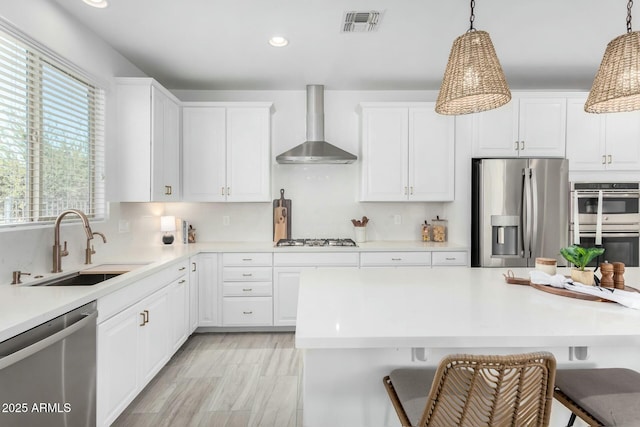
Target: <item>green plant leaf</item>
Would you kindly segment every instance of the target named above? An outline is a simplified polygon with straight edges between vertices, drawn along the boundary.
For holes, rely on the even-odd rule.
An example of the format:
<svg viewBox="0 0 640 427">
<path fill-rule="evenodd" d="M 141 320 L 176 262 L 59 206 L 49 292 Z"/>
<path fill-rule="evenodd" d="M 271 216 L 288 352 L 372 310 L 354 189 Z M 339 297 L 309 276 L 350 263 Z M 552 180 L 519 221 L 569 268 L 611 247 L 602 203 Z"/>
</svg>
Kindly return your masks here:
<svg viewBox="0 0 640 427">
<path fill-rule="evenodd" d="M 584 248 L 578 245 L 573 245 L 569 247 L 561 248 L 560 251 L 561 255 L 568 261 L 573 264 L 582 271 L 584 271 L 584 269 L 588 263 L 598 256 L 603 254 L 605 250 L 604 248 L 598 248 L 592 247 L 588 248 Z"/>
</svg>

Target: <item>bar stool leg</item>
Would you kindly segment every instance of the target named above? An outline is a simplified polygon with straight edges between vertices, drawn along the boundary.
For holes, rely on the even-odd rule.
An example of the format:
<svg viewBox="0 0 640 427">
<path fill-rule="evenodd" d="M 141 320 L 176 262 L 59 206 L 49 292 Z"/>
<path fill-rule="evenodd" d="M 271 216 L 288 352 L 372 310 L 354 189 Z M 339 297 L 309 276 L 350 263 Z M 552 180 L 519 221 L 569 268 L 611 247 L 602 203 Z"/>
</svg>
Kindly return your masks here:
<svg viewBox="0 0 640 427">
<path fill-rule="evenodd" d="M 573 426 L 576 419 L 576 414 L 572 412 L 568 422 L 567 427 L 571 427 Z"/>
</svg>

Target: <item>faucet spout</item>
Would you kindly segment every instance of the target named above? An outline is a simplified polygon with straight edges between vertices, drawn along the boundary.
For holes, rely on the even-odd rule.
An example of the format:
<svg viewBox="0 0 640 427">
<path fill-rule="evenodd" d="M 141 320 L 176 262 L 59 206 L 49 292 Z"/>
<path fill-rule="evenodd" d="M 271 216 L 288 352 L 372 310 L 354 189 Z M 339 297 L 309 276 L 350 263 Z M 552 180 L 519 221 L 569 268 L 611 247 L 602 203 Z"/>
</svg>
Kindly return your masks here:
<svg viewBox="0 0 640 427">
<path fill-rule="evenodd" d="M 87 246 L 85 252 L 85 264 L 91 264 L 92 262 L 92 255 L 96 253 L 90 239 L 87 239 Z M 98 235 L 102 237 L 103 243 L 107 243 L 107 241 L 106 237 L 103 233 L 99 232 L 95 232 L 91 233 L 94 235 Z"/>
<path fill-rule="evenodd" d="M 61 266 L 61 260 L 62 256 L 66 256 L 68 253 L 62 250 L 60 242 L 60 225 L 63 218 L 69 214 L 74 214 L 80 217 L 88 240 L 93 239 L 93 234 L 87 216 L 82 211 L 75 209 L 69 209 L 61 212 L 56 219 L 54 229 L 53 261 L 52 273 L 57 273 L 62 271 Z M 65 250 L 66 248 L 66 241 L 65 243 Z"/>
</svg>

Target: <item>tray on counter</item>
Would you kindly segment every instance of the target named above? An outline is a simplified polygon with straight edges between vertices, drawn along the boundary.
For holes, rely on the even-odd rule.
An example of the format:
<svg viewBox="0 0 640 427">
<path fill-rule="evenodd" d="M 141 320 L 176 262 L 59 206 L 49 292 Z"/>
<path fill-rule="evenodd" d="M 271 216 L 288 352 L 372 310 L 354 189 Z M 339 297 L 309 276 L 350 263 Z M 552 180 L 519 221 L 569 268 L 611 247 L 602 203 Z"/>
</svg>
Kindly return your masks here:
<svg viewBox="0 0 640 427">
<path fill-rule="evenodd" d="M 607 299 L 562 288 L 557 288 L 550 286 L 531 283 L 530 279 L 515 277 L 512 271 L 510 269 L 505 275 L 504 273 L 505 280 L 508 284 L 527 285 L 544 292 L 567 297 L 572 298 L 592 301 L 605 302 L 614 302 Z M 625 286 L 624 290 L 631 292 L 640 292 L 640 290 L 630 286 Z"/>
</svg>

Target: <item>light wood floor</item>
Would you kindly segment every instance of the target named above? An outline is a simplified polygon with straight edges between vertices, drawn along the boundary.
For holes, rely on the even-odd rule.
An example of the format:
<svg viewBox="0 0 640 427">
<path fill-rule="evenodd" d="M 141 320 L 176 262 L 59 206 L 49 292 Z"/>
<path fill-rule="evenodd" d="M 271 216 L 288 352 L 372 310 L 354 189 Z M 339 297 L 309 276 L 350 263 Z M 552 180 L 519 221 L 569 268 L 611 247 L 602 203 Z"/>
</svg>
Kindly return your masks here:
<svg viewBox="0 0 640 427">
<path fill-rule="evenodd" d="M 247 427 L 252 426 L 295 427 L 302 426 L 301 371 L 302 365 L 300 353 L 294 347 L 294 333 L 217 333 L 213 334 L 193 334 L 159 373 L 113 424 L 118 427 L 204 426 L 211 427 Z"/>
</svg>

